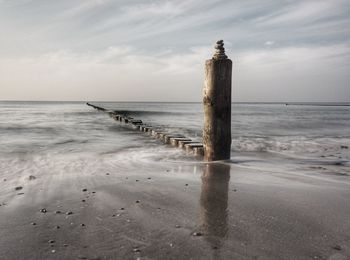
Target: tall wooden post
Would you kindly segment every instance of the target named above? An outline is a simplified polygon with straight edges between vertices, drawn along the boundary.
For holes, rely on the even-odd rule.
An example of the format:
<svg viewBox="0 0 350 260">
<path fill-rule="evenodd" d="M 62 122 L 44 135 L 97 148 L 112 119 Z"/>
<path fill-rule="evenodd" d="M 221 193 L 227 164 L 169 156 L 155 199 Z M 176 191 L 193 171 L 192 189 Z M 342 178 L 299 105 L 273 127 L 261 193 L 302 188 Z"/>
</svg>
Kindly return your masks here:
<svg viewBox="0 0 350 260">
<path fill-rule="evenodd" d="M 204 126 L 203 135 L 204 155 L 204 159 L 208 161 L 221 160 L 225 160 L 230 159 L 231 143 L 231 89 L 232 67 L 232 62 L 225 54 L 225 52 L 223 40 L 218 40 L 215 47 L 216 51 L 212 59 L 206 61 L 205 68 L 205 77 L 204 96 L 203 100 L 204 106 Z"/>
</svg>

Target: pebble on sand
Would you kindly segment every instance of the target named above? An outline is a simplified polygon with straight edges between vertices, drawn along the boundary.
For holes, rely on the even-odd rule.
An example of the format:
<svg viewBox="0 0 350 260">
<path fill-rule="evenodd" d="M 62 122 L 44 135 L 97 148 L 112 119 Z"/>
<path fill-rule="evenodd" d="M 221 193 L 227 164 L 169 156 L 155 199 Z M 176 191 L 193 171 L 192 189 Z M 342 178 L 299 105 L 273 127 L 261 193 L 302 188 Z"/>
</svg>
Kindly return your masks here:
<svg viewBox="0 0 350 260">
<path fill-rule="evenodd" d="M 35 180 L 37 178 L 35 176 L 31 175 L 27 178 L 30 180 Z"/>
<path fill-rule="evenodd" d="M 55 240 L 50 240 L 47 242 L 51 244 L 55 243 Z"/>
<path fill-rule="evenodd" d="M 22 190 L 24 188 L 21 186 L 17 186 L 19 187 L 15 187 L 15 190 Z"/>
<path fill-rule="evenodd" d="M 38 224 L 34 222 L 32 222 L 31 225 L 35 225 L 34 226 Z"/>
<path fill-rule="evenodd" d="M 135 203 L 140 203 L 140 200 L 136 200 Z"/>
<path fill-rule="evenodd" d="M 45 208 L 43 208 L 39 211 L 42 213 L 47 213 L 47 209 Z"/>
<path fill-rule="evenodd" d="M 133 252 L 140 252 L 140 249 L 136 248 L 135 249 L 134 247 Z"/>
<path fill-rule="evenodd" d="M 81 226 L 84 227 L 85 227 L 85 224 L 82 223 Z"/>
<path fill-rule="evenodd" d="M 59 210 L 56 210 L 55 213 L 56 214 L 60 214 L 63 213 Z"/>
<path fill-rule="evenodd" d="M 175 228 L 180 228 L 182 226 L 178 225 L 175 225 Z"/>
<path fill-rule="evenodd" d="M 122 207 L 121 209 L 120 207 L 120 210 L 124 210 L 126 209 Z"/>
<path fill-rule="evenodd" d="M 202 236 L 202 233 L 198 232 L 195 232 L 191 235 L 196 236 Z"/>
<path fill-rule="evenodd" d="M 88 190 L 85 188 L 81 190 L 84 192 L 86 192 Z"/>
<path fill-rule="evenodd" d="M 110 173 L 106 173 L 106 175 L 110 175 Z"/>
<path fill-rule="evenodd" d="M 82 202 L 86 202 L 85 198 L 84 200 L 83 198 Z"/>
<path fill-rule="evenodd" d="M 68 211 L 67 210 L 66 215 L 72 215 L 74 213 L 72 211 Z"/>
<path fill-rule="evenodd" d="M 55 226 L 56 229 L 60 229 L 60 226 Z"/>
<path fill-rule="evenodd" d="M 336 245 L 332 247 L 334 249 L 340 251 L 342 249 L 340 245 Z"/>
</svg>

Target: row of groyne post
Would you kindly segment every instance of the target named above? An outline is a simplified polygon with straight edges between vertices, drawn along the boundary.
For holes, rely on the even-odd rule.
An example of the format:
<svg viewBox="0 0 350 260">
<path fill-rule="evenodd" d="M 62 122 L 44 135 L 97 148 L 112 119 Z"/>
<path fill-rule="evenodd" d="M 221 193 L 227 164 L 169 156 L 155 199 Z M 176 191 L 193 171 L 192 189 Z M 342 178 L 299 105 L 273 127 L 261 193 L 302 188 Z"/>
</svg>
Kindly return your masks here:
<svg viewBox="0 0 350 260">
<path fill-rule="evenodd" d="M 130 125 L 135 129 L 148 134 L 153 137 L 160 139 L 166 144 L 181 148 L 198 156 L 204 156 L 205 161 L 229 160 L 231 149 L 231 112 L 232 72 L 232 62 L 225 53 L 223 40 L 218 40 L 215 46 L 215 52 L 212 58 L 206 61 L 205 66 L 205 78 L 203 96 L 204 116 L 203 143 L 192 140 L 183 135 L 164 131 L 164 129 L 146 124 L 142 120 L 133 118 L 118 111 L 113 111 L 88 103 L 88 105 L 100 111 L 106 112 L 117 121 Z"/>
<path fill-rule="evenodd" d="M 119 111 L 108 110 L 108 109 L 88 103 L 87 105 L 92 107 L 97 110 L 105 112 L 111 117 L 115 120 L 126 125 L 128 125 L 134 129 L 149 135 L 150 136 L 160 140 L 165 144 L 180 148 L 185 150 L 189 153 L 191 153 L 197 156 L 204 156 L 204 151 L 203 144 L 197 141 L 195 141 L 181 134 L 175 133 L 171 133 L 166 131 L 162 128 L 158 126 L 153 126 L 144 122 L 143 121 L 124 114 Z"/>
</svg>

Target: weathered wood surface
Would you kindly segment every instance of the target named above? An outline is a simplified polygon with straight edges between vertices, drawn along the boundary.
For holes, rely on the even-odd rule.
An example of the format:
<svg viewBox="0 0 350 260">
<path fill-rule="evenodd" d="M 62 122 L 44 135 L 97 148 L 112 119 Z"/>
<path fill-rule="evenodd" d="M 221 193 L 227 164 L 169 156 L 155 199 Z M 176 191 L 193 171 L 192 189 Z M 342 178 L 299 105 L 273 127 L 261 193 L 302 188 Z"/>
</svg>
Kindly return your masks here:
<svg viewBox="0 0 350 260">
<path fill-rule="evenodd" d="M 212 59 L 206 61 L 205 68 L 205 78 L 203 104 L 204 104 L 204 124 L 203 135 L 204 155 L 204 159 L 208 161 L 221 160 L 225 160 L 230 159 L 231 143 L 231 89 L 232 67 L 232 61 L 225 55 L 222 41 L 218 41 L 216 47 L 217 51 Z"/>
</svg>

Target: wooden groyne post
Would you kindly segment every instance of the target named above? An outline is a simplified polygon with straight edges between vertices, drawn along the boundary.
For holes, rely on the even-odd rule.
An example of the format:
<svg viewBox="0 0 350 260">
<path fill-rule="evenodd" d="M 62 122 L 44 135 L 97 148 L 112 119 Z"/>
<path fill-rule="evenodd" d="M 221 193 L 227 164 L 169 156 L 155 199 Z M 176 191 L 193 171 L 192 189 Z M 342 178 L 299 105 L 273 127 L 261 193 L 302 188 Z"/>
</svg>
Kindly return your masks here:
<svg viewBox="0 0 350 260">
<path fill-rule="evenodd" d="M 205 161 L 225 160 L 230 159 L 231 143 L 231 95 L 232 61 L 226 56 L 224 46 L 223 40 L 218 40 L 215 46 L 216 51 L 212 59 L 206 61 L 205 66 L 205 73 L 204 96 L 203 100 L 204 108 L 204 124 L 203 135 L 204 157 Z"/>
</svg>

